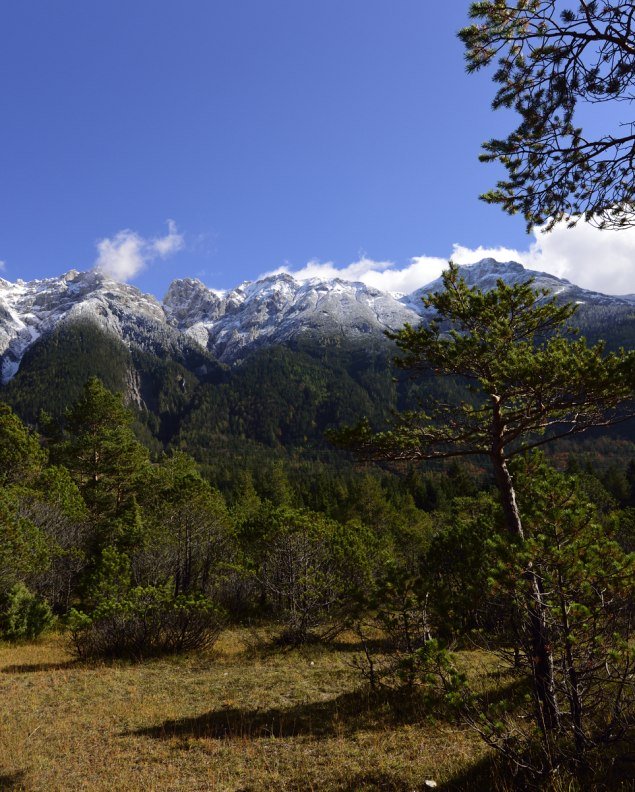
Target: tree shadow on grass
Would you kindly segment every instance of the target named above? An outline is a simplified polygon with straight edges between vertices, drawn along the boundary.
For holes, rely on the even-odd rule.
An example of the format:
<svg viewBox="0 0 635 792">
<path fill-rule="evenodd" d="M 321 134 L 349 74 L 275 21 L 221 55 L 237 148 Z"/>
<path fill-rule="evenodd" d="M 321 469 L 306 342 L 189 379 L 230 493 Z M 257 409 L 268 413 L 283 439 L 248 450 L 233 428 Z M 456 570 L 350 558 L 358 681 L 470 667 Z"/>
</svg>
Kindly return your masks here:
<svg viewBox="0 0 635 792">
<path fill-rule="evenodd" d="M 492 790 L 496 788 L 496 782 L 501 780 L 501 770 L 496 758 L 498 757 L 490 755 L 467 767 L 463 771 L 447 781 L 443 783 L 439 783 L 437 789 L 444 792 L 476 792 L 476 790 Z"/>
<path fill-rule="evenodd" d="M 418 723 L 431 716 L 439 721 L 456 722 L 457 716 L 442 699 L 418 696 L 407 690 L 371 693 L 365 689 L 344 693 L 324 701 L 305 702 L 286 708 L 253 709 L 233 707 L 222 708 L 191 717 L 169 720 L 156 725 L 127 732 L 122 736 L 143 736 L 158 739 L 186 738 L 241 739 L 282 738 L 308 736 L 319 739 L 335 736 L 347 736 L 362 730 L 384 730 L 402 725 Z M 498 692 L 501 699 L 513 693 L 516 682 Z"/>
<path fill-rule="evenodd" d="M 499 683 L 499 686 L 476 694 L 474 700 L 474 706 L 483 710 L 504 700 L 508 702 L 512 710 L 522 705 L 526 696 L 530 692 L 529 679 L 520 675 L 512 678 L 508 676 L 503 684 Z"/>
<path fill-rule="evenodd" d="M 70 660 L 68 661 L 33 664 L 18 664 L 5 666 L 0 669 L 3 674 L 22 674 L 61 670 L 75 669 L 80 668 L 86 668 L 85 664 L 77 660 Z M 4 788 L 0 786 L 0 790 Z"/>
<path fill-rule="evenodd" d="M 491 790 L 502 789 L 523 792 L 529 789 L 551 789 L 547 782 L 538 778 L 532 778 L 527 773 L 507 762 L 498 754 L 492 752 L 479 761 L 467 767 L 460 773 L 437 787 L 441 792 L 470 792 L 478 790 Z M 632 792 L 635 788 L 635 767 L 628 768 L 627 763 L 635 761 L 635 754 L 627 752 L 629 744 L 625 744 L 626 753 L 596 757 L 589 768 L 579 768 L 569 767 L 568 773 L 561 778 L 562 785 L 557 788 L 577 789 L 599 792 Z M 566 767 L 562 766 L 561 772 L 567 772 Z"/>
<path fill-rule="evenodd" d="M 412 780 L 395 773 L 370 770 L 345 779 L 334 787 L 338 792 L 420 792 L 432 788 L 424 782 L 427 778 L 423 777 L 413 784 Z M 464 773 L 445 783 L 436 783 L 436 789 L 445 792 L 475 792 L 492 790 L 493 772 L 486 762 L 480 762 L 467 769 Z M 435 781 L 432 776 L 429 781 Z"/>
<path fill-rule="evenodd" d="M 20 770 L 12 772 L 4 772 L 0 769 L 0 790 L 23 790 L 27 788 L 24 786 L 25 770 Z"/>
<path fill-rule="evenodd" d="M 397 774 L 378 770 L 372 770 L 355 774 L 350 778 L 343 779 L 341 783 L 337 783 L 333 788 L 339 792 L 412 792 L 420 787 L 413 787 L 413 784 Z M 296 788 L 298 791 L 302 789 L 301 782 Z M 312 787 L 304 787 L 307 790 Z"/>
<path fill-rule="evenodd" d="M 276 708 L 251 710 L 244 708 L 223 708 L 192 717 L 166 721 L 158 725 L 140 729 L 128 734 L 164 739 L 176 737 L 190 737 L 220 739 L 255 739 L 273 737 L 293 737 L 305 735 L 320 738 L 352 733 L 361 729 L 386 728 L 387 724 L 416 722 L 423 713 L 401 693 L 370 694 L 364 691 L 347 692 L 326 701 L 301 703 L 286 709 Z"/>
<path fill-rule="evenodd" d="M 334 651 L 340 652 L 363 653 L 365 649 L 375 653 L 380 653 L 386 650 L 388 643 L 386 639 L 376 638 L 374 639 L 369 639 L 364 642 L 360 640 L 347 640 L 335 639 L 328 641 L 327 646 Z"/>
</svg>

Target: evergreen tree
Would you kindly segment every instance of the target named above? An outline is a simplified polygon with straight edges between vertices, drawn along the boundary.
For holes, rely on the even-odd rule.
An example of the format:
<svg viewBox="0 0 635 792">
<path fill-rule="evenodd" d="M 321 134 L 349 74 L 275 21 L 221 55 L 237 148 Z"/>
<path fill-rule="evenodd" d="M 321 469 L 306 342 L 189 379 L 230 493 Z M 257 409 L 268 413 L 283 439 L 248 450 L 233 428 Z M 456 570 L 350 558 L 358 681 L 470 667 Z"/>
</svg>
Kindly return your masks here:
<svg viewBox="0 0 635 792">
<path fill-rule="evenodd" d="M 214 593 L 219 583 L 220 569 L 234 560 L 235 550 L 235 538 L 231 519 L 222 495 L 202 478 L 194 461 L 184 453 L 178 453 L 162 463 L 147 470 L 139 496 L 145 518 L 145 534 L 143 546 L 135 555 L 133 565 L 137 579 L 153 583 L 172 581 L 175 595 L 197 592 Z"/>
<path fill-rule="evenodd" d="M 19 418 L 7 405 L 0 403 L 0 487 L 18 483 L 24 484 L 33 479 L 42 468 L 45 462 L 46 456 L 40 446 L 38 437 L 29 431 Z"/>
<path fill-rule="evenodd" d="M 20 492 L 12 489 L 0 489 L 0 592 L 7 591 L 14 585 L 47 568 L 50 562 L 50 549 L 43 533 L 35 524 L 20 512 Z"/>
<path fill-rule="evenodd" d="M 436 404 L 431 411 L 401 413 L 392 430 L 374 435 L 367 421 L 334 435 L 335 442 L 379 459 L 414 460 L 475 456 L 487 457 L 493 469 L 507 530 L 520 543 L 525 541 L 525 533 L 508 464 L 513 457 L 558 438 L 619 421 L 632 414 L 632 395 L 635 378 L 635 352 L 605 354 L 602 343 L 589 347 L 583 338 L 573 340 L 562 334 L 563 326 L 575 311 L 574 306 L 559 305 L 544 292 L 535 292 L 531 281 L 510 286 L 500 280 L 490 292 L 468 287 L 453 264 L 443 275 L 444 290 L 424 298 L 425 307 L 436 310 L 437 321 L 414 328 L 408 325 L 391 335 L 404 355 L 396 361 L 400 368 L 462 378 L 469 384 L 472 399 L 450 404 Z M 538 703 L 537 719 L 546 731 L 557 726 L 559 721 L 542 581 L 530 562 L 524 572 L 531 588 L 526 601 L 527 628 L 531 636 L 535 691 Z"/>
<path fill-rule="evenodd" d="M 62 438 L 52 442 L 51 453 L 53 460 L 67 466 L 79 488 L 92 514 L 114 516 L 122 509 L 134 492 L 138 477 L 148 461 L 148 452 L 136 439 L 132 429 L 133 416 L 123 405 L 121 397 L 108 391 L 97 378 L 91 378 L 85 385 L 81 398 L 67 411 Z"/>
<path fill-rule="evenodd" d="M 635 82 L 635 47 L 633 43 L 633 3 L 580 0 L 571 8 L 556 0 L 481 0 L 471 3 L 470 16 L 476 21 L 459 33 L 465 45 L 469 72 L 497 62 L 493 78 L 499 87 L 492 106 L 513 108 L 520 117 L 520 124 L 504 139 L 493 139 L 484 144 L 483 161 L 498 161 L 508 170 L 508 178 L 498 182 L 497 188 L 482 196 L 486 201 L 499 204 L 510 214 L 523 213 L 529 227 L 547 222 L 549 227 L 563 218 L 573 225 L 581 217 L 601 227 L 621 228 L 635 224 L 635 182 L 633 175 L 634 127 L 632 121 L 596 132 L 578 127 L 576 112 L 580 105 L 621 102 L 623 107 L 633 103 Z"/>
<path fill-rule="evenodd" d="M 505 703 L 483 708 L 474 713 L 476 724 L 489 743 L 531 775 L 547 777 L 561 764 L 584 768 L 593 752 L 597 753 L 609 744 L 623 741 L 635 716 L 635 690 L 633 684 L 633 640 L 635 555 L 626 553 L 616 540 L 617 515 L 602 515 L 594 504 L 589 502 L 584 488 L 575 477 L 560 474 L 549 468 L 538 453 L 522 461 L 518 489 L 528 538 L 520 545 L 501 534 L 491 538 L 489 578 L 494 592 L 505 601 L 520 608 L 533 594 L 532 585 L 524 570 L 531 567 L 542 582 L 544 618 L 548 628 L 554 671 L 553 683 L 560 710 L 560 728 L 555 734 L 535 727 L 527 732 L 517 728 L 519 714 L 527 722 L 526 703 L 520 703 L 511 719 L 505 709 Z M 522 622 L 513 625 L 512 641 L 526 648 L 513 672 L 531 677 L 535 672 L 532 662 L 533 637 Z M 506 657 L 509 638 L 499 646 L 498 653 Z"/>
</svg>

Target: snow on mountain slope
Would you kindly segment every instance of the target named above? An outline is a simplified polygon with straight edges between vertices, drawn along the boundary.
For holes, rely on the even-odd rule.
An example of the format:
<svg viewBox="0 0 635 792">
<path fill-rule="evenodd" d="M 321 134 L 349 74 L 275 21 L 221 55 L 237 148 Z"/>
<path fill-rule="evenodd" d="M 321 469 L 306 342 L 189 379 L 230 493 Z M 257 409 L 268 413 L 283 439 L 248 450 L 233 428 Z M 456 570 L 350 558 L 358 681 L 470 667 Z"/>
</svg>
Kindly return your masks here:
<svg viewBox="0 0 635 792">
<path fill-rule="evenodd" d="M 287 274 L 272 275 L 255 282 L 246 282 L 228 292 L 217 292 L 194 279 L 186 278 L 172 282 L 162 304 L 155 298 L 129 285 L 118 283 L 99 271 L 79 272 L 73 270 L 58 278 L 12 283 L 0 278 L 0 370 L 3 382 L 10 379 L 18 369 L 24 352 L 42 335 L 50 331 L 60 322 L 89 319 L 121 338 L 126 343 L 165 356 L 206 349 L 222 361 L 234 363 L 258 346 L 279 343 L 303 336 L 337 336 L 357 340 L 374 337 L 381 338 L 384 330 L 400 328 L 405 323 L 417 324 L 425 313 L 420 297 L 443 287 L 440 278 L 401 299 L 358 282 L 348 282 L 340 279 L 299 281 Z M 460 268 L 468 284 L 487 289 L 494 287 L 499 278 L 512 285 L 534 276 L 537 288 L 546 288 L 564 299 L 594 306 L 633 306 L 633 297 L 613 297 L 587 291 L 554 276 L 530 271 L 515 262 L 500 263 L 492 259 L 485 259 L 477 264 Z"/>
<path fill-rule="evenodd" d="M 634 302 L 630 296 L 619 297 L 607 295 L 583 289 L 565 280 L 550 274 L 527 269 L 517 262 L 500 262 L 490 257 L 473 264 L 459 267 L 460 273 L 469 287 L 476 286 L 485 291 L 494 288 L 499 278 L 509 285 L 523 283 L 533 277 L 536 290 L 546 289 L 563 300 L 596 305 L 626 305 Z M 413 307 L 420 306 L 422 297 L 443 288 L 442 278 L 439 278 L 401 299 L 405 304 Z"/>
<path fill-rule="evenodd" d="M 268 277 L 253 283 L 248 282 L 223 295 L 211 291 L 198 281 L 187 279 L 173 282 L 164 300 L 165 313 L 177 327 L 206 347 L 222 360 L 235 360 L 244 350 L 255 345 L 283 342 L 299 335 L 312 334 L 326 336 L 343 335 L 349 338 L 359 338 L 368 334 L 380 335 L 385 329 L 395 329 L 407 322 L 419 322 L 418 314 L 410 307 L 403 304 L 390 295 L 359 283 L 346 282 L 338 279 L 297 281 L 289 275 L 283 274 Z"/>
<path fill-rule="evenodd" d="M 189 341 L 167 323 L 162 306 L 156 298 L 128 285 L 119 283 L 98 271 L 80 272 L 73 270 L 60 277 L 28 282 L 19 281 L 14 284 L 0 278 L 0 371 L 4 382 L 16 373 L 25 350 L 40 337 L 54 328 L 58 323 L 89 319 L 130 344 L 159 353 L 176 351 Z"/>
</svg>

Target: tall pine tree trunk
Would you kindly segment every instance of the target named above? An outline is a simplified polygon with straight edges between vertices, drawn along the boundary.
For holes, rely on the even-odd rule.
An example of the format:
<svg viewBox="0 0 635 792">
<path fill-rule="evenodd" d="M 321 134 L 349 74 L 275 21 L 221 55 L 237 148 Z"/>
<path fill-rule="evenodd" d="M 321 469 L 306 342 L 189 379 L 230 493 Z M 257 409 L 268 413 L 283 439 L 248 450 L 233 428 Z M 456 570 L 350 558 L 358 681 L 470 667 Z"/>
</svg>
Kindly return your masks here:
<svg viewBox="0 0 635 792">
<path fill-rule="evenodd" d="M 547 620 L 547 611 L 541 579 L 530 562 L 523 576 L 530 586 L 527 596 L 527 627 L 531 644 L 531 655 L 530 660 L 533 673 L 533 684 L 537 707 L 537 717 L 540 728 L 546 732 L 559 727 L 559 712 L 555 692 L 553 657 Z M 507 529 L 511 535 L 524 542 L 525 537 L 512 479 L 501 446 L 497 445 L 492 448 L 491 456 Z"/>
</svg>

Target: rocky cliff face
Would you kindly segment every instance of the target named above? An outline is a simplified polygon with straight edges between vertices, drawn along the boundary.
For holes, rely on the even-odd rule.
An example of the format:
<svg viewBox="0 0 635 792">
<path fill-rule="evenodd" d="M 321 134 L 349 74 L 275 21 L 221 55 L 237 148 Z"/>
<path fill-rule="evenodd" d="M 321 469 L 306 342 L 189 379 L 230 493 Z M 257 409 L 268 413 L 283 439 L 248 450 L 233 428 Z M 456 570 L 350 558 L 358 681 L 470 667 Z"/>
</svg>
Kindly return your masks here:
<svg viewBox="0 0 635 792">
<path fill-rule="evenodd" d="M 128 343 L 158 354 L 170 354 L 181 351 L 192 342 L 168 323 L 163 307 L 156 298 L 128 285 L 119 283 L 96 271 L 78 272 L 73 270 L 58 278 L 12 283 L 0 279 L 0 363 L 3 382 L 10 379 L 17 370 L 24 352 L 41 336 L 49 332 L 61 322 L 90 319 Z"/>
<path fill-rule="evenodd" d="M 36 340 L 62 322 L 90 319 L 128 344 L 161 355 L 187 355 L 188 350 L 205 348 L 221 361 L 233 363 L 262 345 L 281 343 L 304 336 L 337 336 L 355 340 L 374 337 L 381 338 L 384 331 L 397 329 L 407 322 L 416 324 L 424 313 L 420 297 L 441 287 L 441 281 L 436 281 L 401 298 L 358 283 L 338 279 L 298 281 L 286 274 L 270 276 L 255 282 L 246 282 L 228 292 L 214 291 L 195 279 L 180 279 L 172 283 L 162 303 L 132 286 L 116 282 L 99 271 L 79 272 L 73 270 L 57 278 L 13 283 L 0 279 L 0 368 L 3 382 L 9 380 L 18 369 L 23 354 Z M 566 281 L 544 273 L 534 273 L 513 262 L 502 263 L 487 259 L 460 270 L 469 284 L 491 289 L 499 278 L 513 284 L 535 276 L 537 288 L 546 288 L 564 299 L 592 305 L 624 307 L 634 303 L 632 298 L 618 298 L 584 290 Z"/>
<path fill-rule="evenodd" d="M 214 353 L 219 359 L 230 362 L 241 356 L 250 348 L 269 343 L 280 343 L 302 335 L 311 334 L 327 336 L 339 335 L 354 339 L 369 334 L 381 335 L 385 329 L 395 329 L 407 322 L 417 322 L 419 318 L 415 310 L 390 295 L 358 283 L 346 282 L 338 279 L 325 281 L 315 279 L 301 282 L 283 274 L 244 284 L 225 294 L 211 292 L 199 282 L 188 280 L 173 282 L 165 298 L 164 305 L 167 316 L 178 328 Z"/>
</svg>

